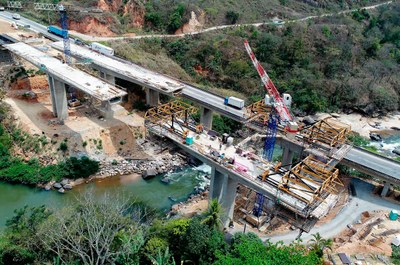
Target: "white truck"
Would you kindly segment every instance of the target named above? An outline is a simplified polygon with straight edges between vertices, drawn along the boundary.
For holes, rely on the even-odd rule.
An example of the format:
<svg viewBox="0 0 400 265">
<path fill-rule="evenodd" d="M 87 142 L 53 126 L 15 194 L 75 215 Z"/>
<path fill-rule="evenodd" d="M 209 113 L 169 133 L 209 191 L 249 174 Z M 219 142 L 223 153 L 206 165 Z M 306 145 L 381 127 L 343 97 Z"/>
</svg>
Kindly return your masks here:
<svg viewBox="0 0 400 265">
<path fill-rule="evenodd" d="M 93 50 L 105 55 L 108 55 L 113 56 L 114 54 L 114 50 L 111 48 L 96 42 L 92 42 L 94 43 L 91 43 L 90 48 Z"/>
<path fill-rule="evenodd" d="M 244 100 L 234 97 L 230 96 L 232 97 L 226 97 L 224 103 L 226 105 L 228 105 L 236 108 L 241 109 L 244 107 Z"/>
</svg>

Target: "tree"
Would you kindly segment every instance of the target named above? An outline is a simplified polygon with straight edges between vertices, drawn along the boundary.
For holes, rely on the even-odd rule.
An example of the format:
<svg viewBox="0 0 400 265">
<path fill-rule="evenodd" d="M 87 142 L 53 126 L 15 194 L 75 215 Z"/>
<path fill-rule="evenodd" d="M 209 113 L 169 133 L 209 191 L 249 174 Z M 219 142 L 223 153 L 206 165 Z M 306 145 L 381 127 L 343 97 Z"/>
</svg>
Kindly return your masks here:
<svg viewBox="0 0 400 265">
<path fill-rule="evenodd" d="M 163 253 L 162 253 L 160 249 L 155 257 L 149 255 L 149 258 L 152 264 L 155 265 L 174 265 L 176 264 L 173 257 L 172 256 L 169 252 L 169 248 L 167 247 Z"/>
<path fill-rule="evenodd" d="M 221 217 L 223 213 L 222 207 L 219 203 L 217 199 L 212 199 L 209 206 L 204 218 L 201 223 L 208 225 L 210 228 L 220 230 L 223 225 Z"/>
<path fill-rule="evenodd" d="M 138 255 L 139 250 L 144 244 L 143 228 L 139 223 L 132 220 L 131 216 L 140 216 L 142 213 L 137 213 L 131 201 L 120 197 L 115 198 L 106 193 L 102 198 L 94 197 L 91 193 L 87 193 L 77 199 L 76 205 L 61 210 L 51 215 L 41 227 L 38 236 L 47 249 L 48 249 L 58 256 L 63 263 L 74 261 L 79 261 L 85 264 L 139 264 Z"/>
<path fill-rule="evenodd" d="M 318 233 L 311 235 L 314 237 L 308 241 L 311 242 L 311 249 L 320 257 L 324 256 L 323 255 L 323 252 L 326 248 L 331 249 L 331 247 L 333 243 L 332 239 L 325 239 Z"/>
<path fill-rule="evenodd" d="M 238 22 L 239 17 L 239 13 L 238 13 L 234 11 L 227 11 L 226 14 L 226 18 L 228 21 L 228 23 L 232 24 L 236 24 L 237 20 Z"/>
</svg>

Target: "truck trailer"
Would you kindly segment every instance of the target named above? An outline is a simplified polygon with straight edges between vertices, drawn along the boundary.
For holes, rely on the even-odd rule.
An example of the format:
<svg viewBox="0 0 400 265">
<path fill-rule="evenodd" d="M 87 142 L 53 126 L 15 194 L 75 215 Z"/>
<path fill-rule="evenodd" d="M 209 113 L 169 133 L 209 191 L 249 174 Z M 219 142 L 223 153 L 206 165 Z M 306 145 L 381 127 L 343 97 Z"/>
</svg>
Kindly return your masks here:
<svg viewBox="0 0 400 265">
<path fill-rule="evenodd" d="M 114 50 L 111 48 L 96 42 L 92 42 L 94 43 L 91 43 L 90 48 L 93 50 L 105 55 L 108 55 L 113 56 L 114 54 Z"/>
<path fill-rule="evenodd" d="M 238 109 L 242 109 L 244 106 L 244 100 L 234 97 L 230 96 L 232 97 L 226 97 L 224 103 L 226 105 L 228 105 L 234 107 Z"/>
<path fill-rule="evenodd" d="M 62 29 L 56 26 L 52 25 L 49 25 L 47 29 L 49 33 L 51 33 L 64 38 L 64 36 L 68 34 L 66 31 L 64 33 Z"/>
</svg>

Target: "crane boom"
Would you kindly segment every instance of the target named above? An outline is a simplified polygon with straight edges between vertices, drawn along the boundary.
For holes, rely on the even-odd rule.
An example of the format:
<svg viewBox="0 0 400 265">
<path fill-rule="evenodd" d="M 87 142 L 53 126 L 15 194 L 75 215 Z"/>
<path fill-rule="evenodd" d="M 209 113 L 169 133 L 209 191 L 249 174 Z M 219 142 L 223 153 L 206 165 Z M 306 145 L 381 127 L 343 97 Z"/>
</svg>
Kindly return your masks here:
<svg viewBox="0 0 400 265">
<path fill-rule="evenodd" d="M 278 91 L 270 78 L 267 73 L 257 59 L 248 42 L 248 40 L 245 40 L 244 43 L 246 50 L 254 65 L 268 93 L 274 100 L 274 107 L 283 123 L 287 123 L 292 121 L 293 119 L 288 109 Z"/>
</svg>

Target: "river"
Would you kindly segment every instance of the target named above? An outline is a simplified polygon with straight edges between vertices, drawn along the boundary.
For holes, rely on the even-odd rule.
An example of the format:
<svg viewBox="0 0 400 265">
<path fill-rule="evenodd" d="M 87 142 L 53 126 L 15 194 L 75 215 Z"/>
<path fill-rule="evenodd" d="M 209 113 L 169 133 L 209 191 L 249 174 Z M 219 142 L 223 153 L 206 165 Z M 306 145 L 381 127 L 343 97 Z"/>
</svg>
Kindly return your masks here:
<svg viewBox="0 0 400 265">
<path fill-rule="evenodd" d="M 396 133 L 387 137 L 385 137 L 379 142 L 375 141 L 371 141 L 369 145 L 374 147 L 376 148 L 378 153 L 389 157 L 394 158 L 399 157 L 391 151 L 397 148 L 400 148 L 400 133 Z"/>
<path fill-rule="evenodd" d="M 210 182 L 205 176 L 210 175 L 211 169 L 205 165 L 192 168 L 188 167 L 173 173 L 163 174 L 149 180 L 145 180 L 139 175 L 129 175 L 114 177 L 96 181 L 75 187 L 74 189 L 63 194 L 53 191 L 46 191 L 42 189 L 29 187 L 24 185 L 17 185 L 1 182 L 0 183 L 0 229 L 4 228 L 6 220 L 12 217 L 14 210 L 28 205 L 29 207 L 34 206 L 46 205 L 52 208 L 61 208 L 71 203 L 75 200 L 76 196 L 85 192 L 94 192 L 97 196 L 108 192 L 112 194 L 122 194 L 135 197 L 153 207 L 166 212 L 173 204 L 187 199 L 189 195 L 193 193 L 195 187 L 203 187 Z M 160 181 L 166 174 L 171 181 L 168 185 Z"/>
</svg>

